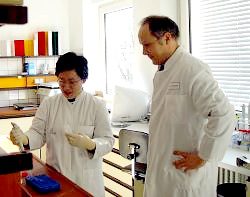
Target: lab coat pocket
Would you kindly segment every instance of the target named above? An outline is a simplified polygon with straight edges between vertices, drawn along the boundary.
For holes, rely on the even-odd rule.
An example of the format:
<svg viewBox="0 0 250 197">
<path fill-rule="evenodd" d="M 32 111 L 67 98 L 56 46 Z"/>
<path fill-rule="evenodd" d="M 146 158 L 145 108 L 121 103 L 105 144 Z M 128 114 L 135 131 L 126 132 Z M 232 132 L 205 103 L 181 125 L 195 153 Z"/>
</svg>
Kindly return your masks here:
<svg viewBox="0 0 250 197">
<path fill-rule="evenodd" d="M 97 169 L 98 167 L 101 168 L 99 164 L 100 163 L 99 159 L 90 159 L 90 158 L 85 156 L 84 158 L 83 156 L 83 161 L 82 159 L 83 164 L 82 166 L 83 170 L 88 169 Z"/>
<path fill-rule="evenodd" d="M 46 142 L 48 143 L 52 141 L 52 139 L 53 141 L 55 137 L 56 139 L 56 134 L 57 134 L 55 130 L 53 129 L 48 129 L 46 132 Z"/>
<path fill-rule="evenodd" d="M 82 126 L 79 126 L 78 129 L 78 133 L 87 135 L 88 137 L 93 138 L 94 134 L 94 126 L 86 125 Z"/>
<path fill-rule="evenodd" d="M 189 115 L 188 108 L 189 105 L 188 96 L 184 94 L 168 94 L 168 92 L 165 96 L 164 110 L 165 108 L 166 110 L 166 114 L 172 121 L 183 124 L 188 123 L 188 119 Z"/>
<path fill-rule="evenodd" d="M 53 129 L 48 129 L 47 132 L 47 134 L 52 135 L 56 135 L 56 131 Z"/>
<path fill-rule="evenodd" d="M 207 175 L 206 165 L 204 166 L 203 166 L 199 168 L 194 170 L 188 170 L 190 171 L 186 172 L 187 176 L 187 180 L 186 180 L 187 182 L 185 183 L 190 184 L 190 188 L 196 189 L 200 187 L 202 185 L 204 185 Z"/>
<path fill-rule="evenodd" d="M 204 185 L 207 175 L 205 166 L 202 167 L 198 169 L 192 170 L 185 172 L 179 169 L 177 169 L 173 166 L 171 166 L 170 169 L 171 170 L 167 172 L 169 173 L 168 179 L 173 185 L 173 187 L 175 187 L 179 190 L 186 190 L 193 189 L 197 189 L 202 185 Z"/>
<path fill-rule="evenodd" d="M 58 139 L 56 130 L 52 128 L 48 129 L 47 128 L 46 135 L 46 141 L 47 149 L 54 150 L 52 149 L 57 150 L 57 148 L 54 142 L 57 141 L 59 141 L 59 139 Z"/>
</svg>

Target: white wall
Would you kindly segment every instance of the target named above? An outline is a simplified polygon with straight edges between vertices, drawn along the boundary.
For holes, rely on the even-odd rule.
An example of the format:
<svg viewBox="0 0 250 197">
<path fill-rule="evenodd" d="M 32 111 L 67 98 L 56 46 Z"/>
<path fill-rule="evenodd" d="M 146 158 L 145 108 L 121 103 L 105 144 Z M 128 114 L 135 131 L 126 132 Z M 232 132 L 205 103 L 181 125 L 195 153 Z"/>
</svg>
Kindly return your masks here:
<svg viewBox="0 0 250 197">
<path fill-rule="evenodd" d="M 143 18 L 149 15 L 164 15 L 168 16 L 176 22 L 178 23 L 177 19 L 178 19 L 177 15 L 178 11 L 177 4 L 178 0 L 153 0 L 155 1 L 149 0 L 134 0 L 134 22 L 135 34 L 137 37 L 140 22 Z M 135 69 L 134 76 L 135 74 L 135 79 L 137 79 L 136 83 L 140 88 L 141 89 L 151 94 L 153 89 L 152 81 L 153 79 L 154 74 L 157 68 L 157 66 L 153 65 L 150 59 L 142 54 L 142 48 L 139 43 L 138 38 L 135 44 Z"/>
<path fill-rule="evenodd" d="M 83 1 L 81 0 L 74 0 L 72 1 L 68 0 L 69 2 L 69 12 L 68 16 L 69 22 L 69 40 L 70 50 L 80 54 L 84 53 L 83 52 L 83 12 Z"/>
<path fill-rule="evenodd" d="M 28 6 L 28 23 L 23 25 L 13 25 L 7 24 L 0 27 L 0 39 L 3 40 L 29 39 L 33 39 L 34 33 L 38 31 L 47 31 L 51 30 L 59 32 L 61 39 L 61 52 L 64 53 L 70 49 L 69 28 L 69 8 L 68 4 L 69 0 L 45 0 L 41 1 L 35 0 L 24 0 L 24 6 Z M 34 90 L 10 90 L 8 91 L 0 91 L 0 107 L 6 106 L 10 106 L 14 103 L 21 102 L 37 102 L 37 96 L 34 92 Z M 14 59 L 15 58 L 7 59 L 1 59 L 0 64 L 1 68 L 0 69 L 1 75 L 8 75 L 21 74 L 22 70 L 22 67 L 20 58 Z M 40 58 L 36 61 L 33 57 L 32 61 L 35 61 L 38 68 L 43 61 L 44 64 L 46 58 Z M 53 57 L 51 65 L 54 69 L 56 59 L 55 61 Z M 49 59 L 47 63 L 51 62 Z"/>
<path fill-rule="evenodd" d="M 133 73 L 135 81 L 135 87 L 145 91 L 151 94 L 152 92 L 152 82 L 153 78 L 156 68 L 148 57 L 142 55 L 142 49 L 139 43 L 137 38 L 137 34 L 139 26 L 141 19 L 149 15 L 153 14 L 162 15 L 166 15 L 170 17 L 178 23 L 178 4 L 179 0 L 131 0 L 134 8 L 134 24 L 135 46 L 134 68 Z M 103 35 L 99 35 L 99 28 L 100 19 L 98 15 L 100 9 L 106 5 L 115 4 L 127 0 L 83 0 L 83 13 L 84 17 L 83 22 L 83 50 L 90 63 L 90 72 L 89 79 L 86 85 L 91 88 L 104 90 L 105 86 L 103 82 L 105 77 L 104 72 L 105 67 L 101 51 L 104 43 L 101 42 Z"/>
<path fill-rule="evenodd" d="M 24 25 L 5 25 L 0 28 L 0 39 L 3 40 L 27 39 L 33 39 L 34 32 L 41 31 L 46 31 L 51 30 L 59 32 L 61 37 L 61 52 L 64 53 L 70 49 L 69 40 L 69 16 L 68 18 L 69 9 L 68 4 L 69 0 L 41 0 L 43 1 L 35 0 L 24 0 L 24 6 L 28 6 L 28 23 Z"/>
<path fill-rule="evenodd" d="M 94 90 L 104 90 L 105 88 L 105 66 L 102 61 L 104 57 L 102 55 L 101 50 L 103 46 L 101 42 L 101 36 L 99 32 L 100 24 L 99 26 L 100 21 L 99 14 L 99 5 L 98 1 L 88 0 L 83 0 L 83 52 L 84 56 L 88 59 L 89 73 L 89 77 L 85 84 L 85 90 L 89 91 Z"/>
<path fill-rule="evenodd" d="M 24 5 L 28 6 L 28 10 L 29 14 L 28 23 L 24 25 L 5 25 L 0 28 L 0 39 L 33 39 L 33 32 L 45 30 L 56 30 L 60 32 L 61 36 L 61 43 L 62 53 L 72 50 L 78 53 L 82 53 L 89 60 L 89 80 L 87 80 L 86 85 L 87 89 L 103 90 L 105 86 L 103 82 L 105 78 L 104 69 L 103 58 L 101 51 L 103 47 L 103 43 L 100 42 L 103 35 L 99 34 L 100 23 L 99 12 L 100 7 L 106 4 L 118 3 L 121 0 L 51 0 L 45 0 L 41 1 L 35 0 L 24 0 Z M 150 93 L 152 92 L 152 81 L 156 68 L 148 57 L 142 55 L 142 49 L 138 42 L 137 35 L 139 23 L 143 17 L 153 14 L 169 16 L 179 24 L 181 21 L 178 15 L 179 7 L 178 1 L 179 2 L 183 0 L 132 0 L 134 8 L 134 25 L 135 45 L 134 72 L 136 87 Z"/>
</svg>

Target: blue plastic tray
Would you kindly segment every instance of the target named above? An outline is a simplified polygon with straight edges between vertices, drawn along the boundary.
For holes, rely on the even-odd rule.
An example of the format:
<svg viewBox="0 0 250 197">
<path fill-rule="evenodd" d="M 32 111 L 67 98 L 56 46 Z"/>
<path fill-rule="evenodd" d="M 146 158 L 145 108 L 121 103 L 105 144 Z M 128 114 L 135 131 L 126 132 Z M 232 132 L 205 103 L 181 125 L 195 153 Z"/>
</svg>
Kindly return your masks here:
<svg viewBox="0 0 250 197">
<path fill-rule="evenodd" d="M 40 193 L 47 193 L 56 191 L 60 190 L 60 183 L 59 183 L 48 176 L 46 175 L 38 175 L 36 176 L 28 176 L 24 179 L 26 179 L 26 184 L 30 186 L 35 190 Z"/>
</svg>

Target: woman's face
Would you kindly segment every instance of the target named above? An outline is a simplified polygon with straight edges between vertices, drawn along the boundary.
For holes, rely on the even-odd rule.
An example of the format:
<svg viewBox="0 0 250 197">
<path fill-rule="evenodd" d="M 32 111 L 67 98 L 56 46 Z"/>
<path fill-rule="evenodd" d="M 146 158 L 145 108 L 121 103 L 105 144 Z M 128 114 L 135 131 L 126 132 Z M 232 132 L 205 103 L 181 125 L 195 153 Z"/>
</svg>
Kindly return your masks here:
<svg viewBox="0 0 250 197">
<path fill-rule="evenodd" d="M 67 71 L 61 72 L 58 76 L 58 80 L 59 86 L 61 90 L 63 95 L 68 99 L 76 98 L 81 92 L 82 90 L 82 85 L 85 81 L 86 80 L 82 80 L 77 74 L 75 70 L 69 70 L 71 71 Z"/>
</svg>

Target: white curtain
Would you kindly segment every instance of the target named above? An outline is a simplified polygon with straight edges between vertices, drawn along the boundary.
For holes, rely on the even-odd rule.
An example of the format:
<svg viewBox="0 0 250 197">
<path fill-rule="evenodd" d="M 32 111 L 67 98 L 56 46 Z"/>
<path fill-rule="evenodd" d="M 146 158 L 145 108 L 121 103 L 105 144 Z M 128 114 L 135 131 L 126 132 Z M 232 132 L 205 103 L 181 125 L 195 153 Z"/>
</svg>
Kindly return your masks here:
<svg viewBox="0 0 250 197">
<path fill-rule="evenodd" d="M 223 90 L 233 104 L 240 107 L 243 104 L 248 104 L 250 101 L 250 0 L 190 0 L 191 20 L 191 48 L 193 55 L 201 59 L 210 65 L 215 78 L 218 80 L 219 85 Z"/>
</svg>

